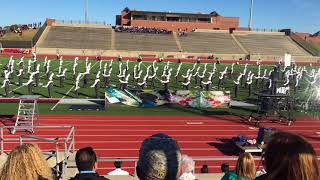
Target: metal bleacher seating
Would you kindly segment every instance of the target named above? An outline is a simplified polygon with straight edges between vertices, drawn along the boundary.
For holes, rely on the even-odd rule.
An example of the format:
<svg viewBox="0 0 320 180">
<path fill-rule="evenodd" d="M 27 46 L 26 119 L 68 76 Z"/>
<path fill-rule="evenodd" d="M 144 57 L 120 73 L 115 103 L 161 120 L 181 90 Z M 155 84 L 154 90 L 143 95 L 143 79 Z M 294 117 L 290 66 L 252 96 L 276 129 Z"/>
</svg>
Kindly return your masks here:
<svg viewBox="0 0 320 180">
<path fill-rule="evenodd" d="M 40 44 L 40 47 L 47 48 L 60 48 L 81 49 L 111 49 L 111 36 L 112 28 L 100 28 L 78 27 L 55 26 L 52 26 L 49 30 L 47 37 L 45 37 L 44 42 Z"/>
<path fill-rule="evenodd" d="M 178 52 L 179 50 L 177 45 L 172 34 L 160 34 L 138 33 L 116 32 L 115 34 L 116 44 L 116 49 L 118 50 L 139 51 L 149 51 L 168 52 Z"/>
<path fill-rule="evenodd" d="M 258 34 L 247 34 L 244 33 L 240 34 L 235 34 L 235 36 L 239 41 L 246 49 L 250 54 L 271 55 L 284 55 L 285 53 L 289 53 L 296 56 L 310 56 L 310 55 L 296 44 L 288 37 L 282 34 L 266 34 L 262 33 Z"/>
<path fill-rule="evenodd" d="M 184 52 L 205 53 L 229 54 L 244 54 L 244 53 L 241 49 L 236 43 L 228 32 L 223 33 L 219 33 L 195 32 L 191 32 L 184 36 L 179 37 L 180 42 L 182 48 Z"/>
</svg>

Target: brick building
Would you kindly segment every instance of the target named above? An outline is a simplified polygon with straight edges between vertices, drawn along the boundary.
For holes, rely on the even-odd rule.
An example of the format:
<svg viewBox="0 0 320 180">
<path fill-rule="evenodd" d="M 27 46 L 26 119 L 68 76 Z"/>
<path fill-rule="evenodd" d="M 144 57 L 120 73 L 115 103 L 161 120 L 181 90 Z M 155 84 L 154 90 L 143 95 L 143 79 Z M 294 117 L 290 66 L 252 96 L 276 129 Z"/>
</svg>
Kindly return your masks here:
<svg viewBox="0 0 320 180">
<path fill-rule="evenodd" d="M 197 13 L 184 13 L 162 12 L 143 11 L 137 10 L 130 10 L 129 8 L 125 8 L 121 13 L 121 15 L 117 15 L 116 20 L 116 25 L 129 26 L 136 26 L 134 27 L 140 26 L 152 28 L 161 28 L 176 31 L 179 29 L 190 31 L 194 29 L 211 29 L 220 30 L 239 29 L 239 17 L 227 17 L 221 16 L 215 11 L 209 14 Z"/>
</svg>

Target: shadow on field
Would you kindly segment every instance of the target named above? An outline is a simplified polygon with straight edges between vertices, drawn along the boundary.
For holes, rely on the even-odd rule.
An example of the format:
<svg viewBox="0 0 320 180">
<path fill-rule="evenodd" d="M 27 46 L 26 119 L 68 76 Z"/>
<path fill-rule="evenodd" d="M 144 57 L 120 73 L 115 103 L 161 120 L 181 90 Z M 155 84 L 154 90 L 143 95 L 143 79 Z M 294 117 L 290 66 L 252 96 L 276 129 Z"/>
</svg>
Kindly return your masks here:
<svg viewBox="0 0 320 180">
<path fill-rule="evenodd" d="M 56 93 L 62 95 L 62 96 L 71 97 L 72 99 L 72 96 L 68 95 L 65 93 L 57 92 L 56 90 Z"/>
<path fill-rule="evenodd" d="M 222 153 L 225 155 L 230 156 L 239 155 L 240 153 L 240 149 L 233 143 L 231 139 L 228 139 L 225 138 L 221 139 L 216 139 L 220 141 L 219 143 L 217 142 L 212 142 L 206 143 L 209 145 L 216 148 L 217 149 Z"/>
<path fill-rule="evenodd" d="M 11 126 L 15 124 L 15 122 L 16 116 L 14 115 L 0 115 L 0 121 L 3 125 L 4 126 Z"/>
<path fill-rule="evenodd" d="M 13 91 L 14 95 L 21 95 L 19 96 L 25 95 L 19 92 Z"/>
</svg>

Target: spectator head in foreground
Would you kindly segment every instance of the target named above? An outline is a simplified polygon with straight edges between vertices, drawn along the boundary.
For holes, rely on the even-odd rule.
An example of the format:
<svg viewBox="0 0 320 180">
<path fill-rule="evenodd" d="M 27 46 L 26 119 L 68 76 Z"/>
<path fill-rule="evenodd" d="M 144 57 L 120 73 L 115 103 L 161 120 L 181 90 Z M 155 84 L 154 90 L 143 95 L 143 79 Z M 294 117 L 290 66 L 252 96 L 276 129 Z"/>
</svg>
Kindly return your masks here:
<svg viewBox="0 0 320 180">
<path fill-rule="evenodd" d="M 139 158 L 136 169 L 137 169 L 137 174 L 140 180 L 176 180 L 180 175 L 181 154 L 180 149 L 175 139 L 172 138 L 164 134 L 160 133 L 151 136 L 145 139 L 142 144 L 140 148 L 139 154 Z"/>
<path fill-rule="evenodd" d="M 208 165 L 204 164 L 206 165 L 203 165 L 201 169 L 201 173 L 209 173 Z"/>
<path fill-rule="evenodd" d="M 271 180 L 320 180 L 319 164 L 317 158 L 316 153 L 311 144 L 306 141 L 305 139 L 300 136 L 293 134 L 285 132 L 277 132 L 271 136 L 271 141 L 267 144 L 264 155 L 264 165 L 267 172 L 266 179 Z"/>
<path fill-rule="evenodd" d="M 12 150 L 7 159 L 1 171 L 0 178 L 2 180 L 29 180 L 53 180 L 52 172 L 50 168 L 48 167 L 46 162 L 43 156 L 41 151 L 37 145 L 33 144 L 24 144 L 16 147 Z"/>
<path fill-rule="evenodd" d="M 76 154 L 75 160 L 76 162 L 77 168 L 79 172 L 74 178 L 71 178 L 71 180 L 91 179 L 94 180 L 103 180 L 107 179 L 103 177 L 98 175 L 95 171 L 97 168 L 97 157 L 95 152 L 93 148 L 91 147 L 84 147 L 86 148 L 79 149 Z"/>
<path fill-rule="evenodd" d="M 238 159 L 236 166 L 236 173 L 239 179 L 240 178 L 245 178 L 249 180 L 250 180 L 254 179 L 256 175 L 256 171 L 255 162 L 253 157 L 250 153 L 246 153 L 246 152 L 242 154 L 241 154 Z"/>
<path fill-rule="evenodd" d="M 183 172 L 183 173 L 179 178 L 179 180 L 193 180 L 197 178 L 194 175 L 195 163 L 192 158 L 186 155 L 182 155 L 181 166 L 181 172 Z"/>
<path fill-rule="evenodd" d="M 76 164 L 79 172 L 84 171 L 91 171 L 96 169 L 97 167 L 97 157 L 95 152 L 92 147 L 84 147 L 86 148 L 79 149 L 76 154 Z"/>
</svg>

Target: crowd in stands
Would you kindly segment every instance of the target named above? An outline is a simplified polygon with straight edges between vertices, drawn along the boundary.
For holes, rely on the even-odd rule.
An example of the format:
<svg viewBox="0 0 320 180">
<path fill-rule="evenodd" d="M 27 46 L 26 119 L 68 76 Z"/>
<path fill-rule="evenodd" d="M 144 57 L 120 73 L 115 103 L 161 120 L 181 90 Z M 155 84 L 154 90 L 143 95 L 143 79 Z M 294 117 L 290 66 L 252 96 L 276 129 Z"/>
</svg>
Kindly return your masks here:
<svg viewBox="0 0 320 180">
<path fill-rule="evenodd" d="M 118 32 L 136 33 L 141 33 L 158 34 L 172 34 L 172 31 L 170 31 L 166 29 L 149 28 L 145 27 L 131 27 L 117 26 L 116 28 L 115 26 L 115 31 Z"/>
<path fill-rule="evenodd" d="M 21 36 L 23 35 L 23 31 L 25 31 L 31 29 L 37 29 L 41 27 L 42 25 L 42 24 L 40 21 L 39 23 L 25 24 L 16 24 L 8 26 L 2 27 L 0 27 L 0 37 L 2 37 L 7 33 L 15 33 L 20 35 Z"/>
<path fill-rule="evenodd" d="M 278 132 L 273 134 L 263 153 L 263 164 L 265 169 L 257 174 L 254 158 L 250 153 L 244 153 L 239 156 L 236 166 L 235 171 L 231 171 L 228 164 L 225 163 L 221 165 L 221 169 L 224 174 L 221 180 L 319 180 L 320 176 L 319 165 L 315 151 L 311 145 L 303 138 L 294 134 L 283 132 Z M 182 154 L 176 140 L 165 134 L 159 133 L 146 138 L 141 145 L 136 169 L 137 175 L 140 180 L 196 180 L 194 172 L 195 164 L 191 157 Z M 15 147 L 9 155 L 0 173 L 0 180 L 16 180 L 20 179 L 31 180 L 51 180 L 55 178 L 52 174 L 51 170 L 48 168 L 39 148 L 33 144 L 26 144 Z M 79 173 L 74 176 L 71 180 L 108 180 L 103 176 L 99 175 L 96 171 L 98 166 L 97 163 L 97 156 L 93 148 L 87 147 L 78 150 L 75 159 Z M 128 172 L 121 170 L 121 162 L 116 161 L 115 164 L 116 169 L 108 174 L 110 175 L 128 175 Z M 203 165 L 201 172 L 208 174 L 209 170 L 207 165 Z"/>
</svg>

